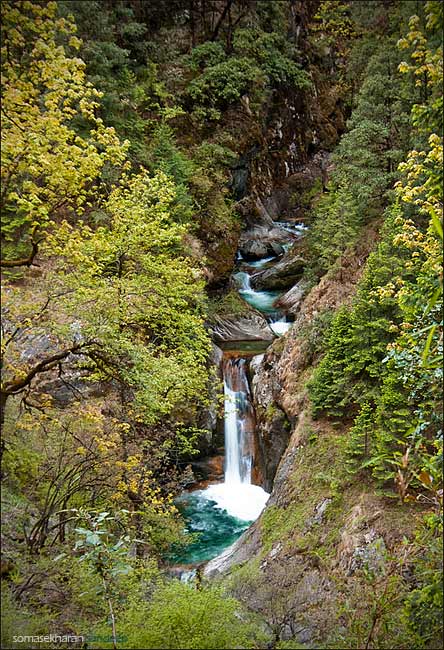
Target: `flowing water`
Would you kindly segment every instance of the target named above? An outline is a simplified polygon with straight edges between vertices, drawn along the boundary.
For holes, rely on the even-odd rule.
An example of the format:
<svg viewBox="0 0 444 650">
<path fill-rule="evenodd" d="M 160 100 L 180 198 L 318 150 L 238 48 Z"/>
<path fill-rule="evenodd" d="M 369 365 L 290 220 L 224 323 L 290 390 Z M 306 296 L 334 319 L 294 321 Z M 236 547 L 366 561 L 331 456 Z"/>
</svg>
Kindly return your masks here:
<svg viewBox="0 0 444 650">
<path fill-rule="evenodd" d="M 277 291 L 256 291 L 251 286 L 251 275 L 245 271 L 238 271 L 233 277 L 238 287 L 239 294 L 249 305 L 267 315 L 279 314 L 279 312 L 273 305 L 274 303 L 281 294 Z"/>
<path fill-rule="evenodd" d="M 197 537 L 194 542 L 171 557 L 172 561 L 183 565 L 198 564 L 214 557 L 235 541 L 250 524 L 258 517 L 265 506 L 269 496 L 262 488 L 251 483 L 252 469 L 254 465 L 254 435 L 255 419 L 248 380 L 248 360 L 240 356 L 223 357 L 222 368 L 224 383 L 224 419 L 225 453 L 224 483 L 210 484 L 206 489 L 184 493 L 176 500 L 187 525 L 187 531 Z M 292 325 L 283 312 L 273 306 L 282 292 L 274 291 L 255 291 L 251 285 L 251 273 L 240 269 L 233 276 L 241 296 L 248 304 L 262 313 L 276 336 L 282 336 Z M 244 263 L 239 253 L 238 260 L 241 269 L 249 268 L 254 273 L 272 263 L 275 257 L 268 257 L 252 262 Z M 296 236 L 300 236 L 305 228 L 301 225 L 283 222 L 275 223 Z M 183 579 L 189 579 L 194 570 L 184 569 L 181 573 Z M 290 243 L 283 246 L 286 251 L 290 247 Z"/>
<path fill-rule="evenodd" d="M 197 563 L 213 558 L 225 548 L 236 540 L 245 529 L 257 518 L 264 507 L 269 495 L 260 487 L 251 483 L 251 473 L 254 455 L 253 443 L 255 421 L 247 375 L 247 360 L 243 358 L 224 358 L 222 365 L 224 380 L 224 392 L 225 468 L 224 483 L 211 484 L 208 488 L 184 494 L 176 501 L 187 523 L 187 532 L 199 534 L 197 539 L 181 553 L 174 554 L 173 561 L 183 564 Z"/>
<path fill-rule="evenodd" d="M 240 271 L 232 275 L 238 286 L 238 290 L 240 295 L 248 304 L 264 314 L 272 331 L 278 336 L 283 335 L 290 328 L 292 324 L 282 312 L 274 306 L 277 299 L 282 295 L 280 291 L 256 291 L 251 286 L 251 275 L 245 271 Z"/>
</svg>

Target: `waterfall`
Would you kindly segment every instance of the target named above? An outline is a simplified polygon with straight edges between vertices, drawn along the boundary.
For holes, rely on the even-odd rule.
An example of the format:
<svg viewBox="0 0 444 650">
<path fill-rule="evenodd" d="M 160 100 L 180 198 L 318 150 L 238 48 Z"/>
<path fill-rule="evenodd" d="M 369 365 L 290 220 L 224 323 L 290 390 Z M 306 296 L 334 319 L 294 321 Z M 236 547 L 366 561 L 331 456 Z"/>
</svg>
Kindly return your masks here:
<svg viewBox="0 0 444 650">
<path fill-rule="evenodd" d="M 177 500 L 184 503 L 189 532 L 198 533 L 198 540 L 189 546 L 184 558 L 179 558 L 181 563 L 200 562 L 215 556 L 235 541 L 251 522 L 257 519 L 265 506 L 270 495 L 259 486 L 251 483 L 254 464 L 255 421 L 253 402 L 248 379 L 248 359 L 241 357 L 223 356 L 221 364 L 224 392 L 225 473 L 223 483 L 210 484 L 207 488 L 186 492 Z M 263 314 L 270 327 L 277 336 L 284 334 L 292 325 L 288 317 L 274 305 L 282 292 L 278 290 L 255 290 L 251 283 L 257 273 L 264 268 L 270 268 L 278 256 L 274 255 L 254 260 L 244 260 L 239 250 L 236 255 L 237 271 L 231 276 L 240 295 L 246 303 Z M 302 236 L 306 226 L 291 222 L 275 222 L 275 226 L 291 233 L 290 241 L 282 245 L 286 252 L 295 240 Z M 195 571 L 181 572 L 183 581 L 192 581 Z M 231 348 L 244 349 L 247 356 L 249 347 Z"/>
<path fill-rule="evenodd" d="M 281 336 L 288 331 L 292 327 L 292 323 L 287 320 L 285 316 L 275 319 L 271 318 L 269 324 L 269 325 L 272 330 L 277 336 Z"/>
<path fill-rule="evenodd" d="M 217 507 L 222 509 L 232 516 L 244 521 L 254 521 L 263 509 L 269 496 L 262 488 L 251 483 L 251 477 L 253 461 L 254 435 L 255 420 L 247 374 L 247 361 L 243 358 L 227 358 L 222 361 L 222 368 L 224 383 L 225 476 L 224 483 L 211 485 L 200 494 L 206 498 L 214 501 Z"/>
<path fill-rule="evenodd" d="M 252 451 L 254 430 L 254 416 L 251 404 L 251 399 L 246 371 L 246 362 L 244 358 L 225 359 L 222 366 L 224 378 L 224 408 L 225 414 L 224 421 L 225 443 L 225 484 L 251 484 L 251 471 L 253 455 Z"/>
<path fill-rule="evenodd" d="M 250 275 L 246 272 L 240 271 L 234 275 L 234 277 L 239 286 L 239 290 L 242 291 L 250 291 L 252 290 L 251 285 L 251 280 Z"/>
</svg>

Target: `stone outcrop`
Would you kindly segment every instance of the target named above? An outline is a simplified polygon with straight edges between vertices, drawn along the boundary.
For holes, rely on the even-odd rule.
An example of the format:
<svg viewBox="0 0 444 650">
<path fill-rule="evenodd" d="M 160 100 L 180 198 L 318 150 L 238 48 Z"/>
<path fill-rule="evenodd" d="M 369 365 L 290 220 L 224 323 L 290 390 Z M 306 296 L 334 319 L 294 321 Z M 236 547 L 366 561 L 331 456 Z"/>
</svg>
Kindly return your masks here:
<svg viewBox="0 0 444 650">
<path fill-rule="evenodd" d="M 291 431 L 290 423 L 285 413 L 276 403 L 280 390 L 280 386 L 272 372 L 270 372 L 271 367 L 268 354 L 266 360 L 264 355 L 253 357 L 250 363 L 250 372 L 252 376 L 250 383 L 256 415 L 255 445 L 256 449 L 255 460 L 255 478 L 267 492 L 271 492 L 273 482 L 279 462 L 283 455 L 288 444 Z"/>
<path fill-rule="evenodd" d="M 297 314 L 307 290 L 307 284 L 302 281 L 300 281 L 296 284 L 278 299 L 275 304 L 276 308 L 282 309 L 292 314 Z"/>
<path fill-rule="evenodd" d="M 252 276 L 251 285 L 257 290 L 273 290 L 288 289 L 294 285 L 301 277 L 305 266 L 305 262 L 304 258 L 298 255 L 287 254 L 280 260 L 270 268 L 262 271 Z"/>
<path fill-rule="evenodd" d="M 251 315 L 239 318 L 224 318 L 226 319 L 219 318 L 212 327 L 212 336 L 217 345 L 223 345 L 229 343 L 244 341 L 262 341 L 270 343 L 275 337 L 265 318 L 253 312 Z"/>
<path fill-rule="evenodd" d="M 235 206 L 236 210 L 242 217 L 244 222 L 248 228 L 254 228 L 258 227 L 273 228 L 273 220 L 264 205 L 261 199 L 256 195 L 253 194 L 245 197 L 243 199 L 237 202 Z"/>
<path fill-rule="evenodd" d="M 276 257 L 284 254 L 285 250 L 280 242 L 275 239 L 269 241 L 257 239 L 248 239 L 240 245 L 239 250 L 244 260 L 251 261 L 260 259 L 271 256 Z"/>
</svg>

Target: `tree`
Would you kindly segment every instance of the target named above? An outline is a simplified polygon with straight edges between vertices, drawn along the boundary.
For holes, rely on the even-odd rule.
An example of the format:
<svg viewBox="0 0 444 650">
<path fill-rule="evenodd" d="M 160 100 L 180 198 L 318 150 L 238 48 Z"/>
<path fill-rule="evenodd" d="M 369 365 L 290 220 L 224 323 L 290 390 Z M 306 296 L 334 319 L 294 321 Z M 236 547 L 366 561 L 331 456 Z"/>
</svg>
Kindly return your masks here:
<svg viewBox="0 0 444 650">
<path fill-rule="evenodd" d="M 33 264 L 39 240 L 37 232 L 45 228 L 59 211 L 74 209 L 81 212 L 106 166 L 121 165 L 125 157 L 126 144 L 121 144 L 112 128 L 106 128 L 101 120 L 95 116 L 100 95 L 85 78 L 85 65 L 79 58 L 68 53 L 77 51 L 81 42 L 74 36 L 75 26 L 69 20 L 57 17 L 57 5 L 54 1 L 44 4 L 3 2 L 1 10 L 3 28 L 2 51 L 2 174 L 1 197 L 3 237 L 9 241 L 31 236 L 32 249 L 29 255 L 7 260 L 7 267 Z M 87 125 L 87 133 L 81 134 L 75 130 L 75 122 L 80 116 Z"/>
<path fill-rule="evenodd" d="M 37 297 L 30 286 L 27 291 L 11 285 L 5 296 L 9 310 L 9 335 L 5 342 L 3 391 L 4 399 L 29 387 L 38 374 L 54 368 L 70 355 L 83 355 L 83 362 L 95 378 L 123 382 L 133 394 L 138 417 L 148 424 L 156 422 L 162 416 L 175 414 L 178 421 L 184 403 L 194 403 L 194 408 L 205 399 L 207 375 L 205 365 L 210 343 L 203 322 L 203 282 L 198 267 L 186 257 L 183 244 L 187 226 L 173 223 L 169 211 L 175 199 L 174 184 L 161 172 L 151 179 L 143 172 L 112 192 L 106 206 L 111 222 L 110 228 L 101 227 L 93 231 L 87 226 L 73 227 L 65 221 L 48 236 L 43 252 L 57 257 L 59 272 L 56 280 L 50 270 L 46 269 L 46 296 L 54 296 L 57 312 L 48 313 L 49 297 L 41 309 L 35 307 Z M 36 363 L 21 359 L 20 341 L 24 328 L 32 331 L 46 325 L 57 340 L 55 352 L 43 353 L 43 358 Z M 45 291 L 39 284 L 43 302 Z"/>
<path fill-rule="evenodd" d="M 347 470 L 351 473 L 358 472 L 364 461 L 368 459 L 370 452 L 370 443 L 372 431 L 374 427 L 373 414 L 373 409 L 369 402 L 364 402 L 361 407 L 360 411 L 355 420 L 353 426 L 348 433 L 346 450 L 347 460 Z"/>
<path fill-rule="evenodd" d="M 74 228 L 65 222 L 48 241 L 47 250 L 60 256 L 60 267 L 66 274 L 59 282 L 70 290 L 63 297 L 62 309 L 82 320 L 82 336 L 86 339 L 93 337 L 101 343 L 102 351 L 90 354 L 97 376 L 105 379 L 118 378 L 134 392 L 135 408 L 144 422 L 153 424 L 160 416 L 170 415 L 182 408 L 183 404 L 196 400 L 196 405 L 204 398 L 207 378 L 205 363 L 209 348 L 209 338 L 204 329 L 203 310 L 203 279 L 197 266 L 186 255 L 183 242 L 188 226 L 174 223 L 171 210 L 175 200 L 175 186 L 161 171 L 151 178 L 143 171 L 112 192 L 106 205 L 107 212 L 110 216 L 110 226 L 92 230 L 86 226 Z"/>
</svg>

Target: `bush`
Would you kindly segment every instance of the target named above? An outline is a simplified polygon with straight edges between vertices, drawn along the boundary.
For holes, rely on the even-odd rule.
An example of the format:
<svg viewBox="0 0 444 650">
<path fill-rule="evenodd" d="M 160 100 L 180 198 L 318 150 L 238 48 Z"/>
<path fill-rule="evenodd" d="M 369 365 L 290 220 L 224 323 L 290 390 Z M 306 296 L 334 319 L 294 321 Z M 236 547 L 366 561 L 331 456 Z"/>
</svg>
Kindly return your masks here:
<svg viewBox="0 0 444 650">
<path fill-rule="evenodd" d="M 300 65 L 291 58 L 292 53 L 288 42 L 283 35 L 275 32 L 268 33 L 250 29 L 237 30 L 234 40 L 234 51 L 240 56 L 247 57 L 259 63 L 261 69 L 268 77 L 269 85 L 292 85 L 298 88 L 308 88 L 312 84 L 306 72 L 301 69 Z"/>
<path fill-rule="evenodd" d="M 118 633 L 125 641 L 119 645 L 123 648 L 141 648 L 152 649 L 161 648 L 165 650 L 178 648 L 199 649 L 252 648 L 257 647 L 256 642 L 261 640 L 255 625 L 241 611 L 240 603 L 233 598 L 225 597 L 218 588 L 208 587 L 197 590 L 191 585 L 175 580 L 159 586 L 150 602 L 144 602 L 139 598 L 133 601 L 121 615 Z"/>
<path fill-rule="evenodd" d="M 257 89 L 265 86 L 265 78 L 261 70 L 251 59 L 245 58 L 231 58 L 207 68 L 204 72 L 191 82 L 188 89 L 189 96 L 198 105 L 215 109 L 214 117 L 220 111 L 239 100 L 241 96 L 253 89 Z"/>
</svg>

